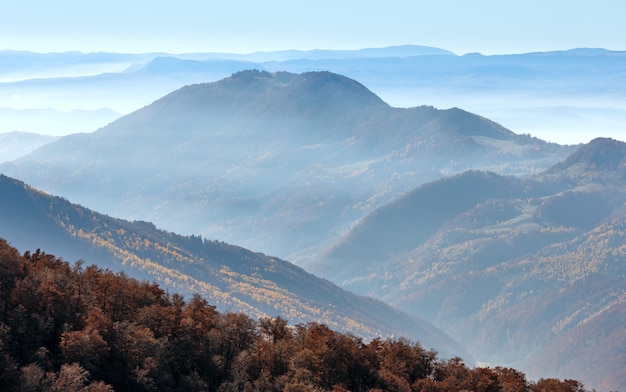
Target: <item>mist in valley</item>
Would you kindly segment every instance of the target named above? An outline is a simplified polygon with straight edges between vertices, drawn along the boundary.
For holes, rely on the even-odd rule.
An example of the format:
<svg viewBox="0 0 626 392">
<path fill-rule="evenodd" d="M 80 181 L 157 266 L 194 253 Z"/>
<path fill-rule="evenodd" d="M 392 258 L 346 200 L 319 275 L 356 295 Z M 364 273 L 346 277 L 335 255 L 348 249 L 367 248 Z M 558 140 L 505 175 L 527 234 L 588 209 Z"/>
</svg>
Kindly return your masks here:
<svg viewBox="0 0 626 392">
<path fill-rule="evenodd" d="M 393 107 L 410 107 L 428 105 L 441 109 L 458 107 L 493 120 L 520 134 L 528 134 L 558 144 L 583 144 L 596 137 L 612 137 L 623 141 L 622 125 L 626 120 L 626 96 L 621 65 L 625 53 L 599 50 L 580 50 L 500 56 L 469 55 L 459 56 L 449 52 L 420 49 L 410 50 L 410 46 L 367 51 L 270 52 L 241 55 L 212 53 L 180 54 L 157 53 L 136 55 L 63 53 L 18 55 L 12 52 L 1 52 L 0 58 L 5 58 L 0 74 L 0 108 L 12 111 L 0 121 L 0 132 L 19 131 L 59 135 L 94 131 L 120 116 L 128 114 L 185 85 L 219 80 L 235 72 L 247 69 L 296 72 L 327 71 L 335 72 L 357 80 Z M 27 110 L 43 110 L 60 112 L 53 114 L 35 116 Z M 56 118 L 64 118 L 65 126 Z"/>
<path fill-rule="evenodd" d="M 369 51 L 266 52 L 247 55 L 189 54 L 100 55 L 60 54 L 27 59 L 22 67 L 0 68 L 0 172 L 41 190 L 115 218 L 125 218 L 124 230 L 152 231 L 154 225 L 171 233 L 154 235 L 151 239 L 182 234 L 181 247 L 206 239 L 222 241 L 286 260 L 355 293 L 372 296 L 433 324 L 464 345 L 477 361 L 518 366 L 541 373 L 534 363 L 548 363 L 552 355 L 568 345 L 562 342 L 592 328 L 588 320 L 613 320 L 607 309 L 621 309 L 623 297 L 619 279 L 603 280 L 607 271 L 618 277 L 619 231 L 624 219 L 624 169 L 623 126 L 626 122 L 626 90 L 622 68 L 625 52 L 574 51 L 504 56 L 456 55 L 450 52 L 395 47 Z M 563 361 L 551 365 L 551 375 L 575 377 L 583 364 Z M 63 243 L 73 244 L 64 231 L 74 225 L 67 216 L 50 216 Z M 593 243 L 608 235 L 606 252 L 594 252 Z M 588 346 L 578 348 L 599 359 L 604 353 Z M 103 239 L 113 231 L 97 228 L 92 235 Z M 581 309 L 587 292 L 599 293 Z M 544 319 L 550 331 L 536 327 Z M 48 60 L 45 70 L 35 66 Z M 28 236 L 27 226 L 18 231 Z"/>
</svg>

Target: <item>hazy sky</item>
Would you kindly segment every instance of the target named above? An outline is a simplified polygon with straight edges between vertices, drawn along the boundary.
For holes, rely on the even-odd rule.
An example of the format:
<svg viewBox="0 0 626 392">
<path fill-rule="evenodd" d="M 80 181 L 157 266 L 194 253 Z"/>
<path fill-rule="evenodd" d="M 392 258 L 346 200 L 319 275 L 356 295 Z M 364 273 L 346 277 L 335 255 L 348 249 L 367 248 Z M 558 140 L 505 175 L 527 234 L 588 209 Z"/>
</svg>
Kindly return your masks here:
<svg viewBox="0 0 626 392">
<path fill-rule="evenodd" d="M 79 50 L 84 52 L 99 51 L 134 52 L 162 51 L 175 53 L 205 51 L 242 53 L 283 49 L 353 49 L 405 44 L 433 46 L 450 50 L 456 53 L 479 52 L 484 54 L 529 52 L 578 47 L 602 47 L 615 50 L 626 50 L 626 0 L 388 0 L 382 1 L 360 0 L 320 0 L 304 2 L 291 0 L 244 1 L 240 0 L 221 1 L 191 0 L 166 1 L 128 0 L 89 1 L 81 0 L 21 0 L 17 1 L 3 1 L 0 7 L 0 49 L 15 49 L 48 52 Z"/>
</svg>

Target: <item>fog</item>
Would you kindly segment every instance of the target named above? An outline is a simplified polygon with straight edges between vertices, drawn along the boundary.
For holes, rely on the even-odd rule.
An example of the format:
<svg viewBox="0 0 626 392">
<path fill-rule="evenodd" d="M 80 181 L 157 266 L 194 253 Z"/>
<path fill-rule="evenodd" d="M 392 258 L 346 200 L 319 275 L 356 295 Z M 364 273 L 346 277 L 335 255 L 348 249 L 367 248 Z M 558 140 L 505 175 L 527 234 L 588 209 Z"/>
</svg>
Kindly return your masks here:
<svg viewBox="0 0 626 392">
<path fill-rule="evenodd" d="M 624 140 L 626 101 L 622 53 L 594 53 L 503 56 L 428 56 L 271 60 L 255 63 L 244 57 L 235 61 L 162 57 L 134 60 L 124 70 L 88 75 L 89 65 L 45 71 L 24 67 L 24 80 L 11 80 L 16 69 L 0 69 L 5 81 L 0 84 L 0 142 L 5 147 L 0 172 L 40 189 L 113 217 L 152 222 L 164 230 L 219 240 L 288 260 L 350 288 L 390 301 L 389 292 L 403 296 L 393 304 L 412 312 L 433 311 L 427 316 L 456 336 L 475 333 L 477 339 L 469 345 L 486 358 L 518 363 L 521 359 L 498 340 L 480 340 L 483 323 L 472 329 L 452 319 L 482 305 L 499 295 L 500 272 L 494 268 L 480 271 L 489 260 L 475 240 L 479 228 L 485 245 L 491 240 L 503 254 L 520 255 L 530 246 L 543 247 L 544 241 L 578 233 L 556 225 L 550 233 L 540 230 L 527 237 L 527 220 L 537 218 L 536 228 L 545 224 L 547 194 L 515 193 L 517 180 L 473 171 L 465 177 L 485 176 L 487 180 L 437 193 L 410 213 L 396 208 L 398 199 L 430 181 L 469 170 L 481 170 L 527 177 L 566 159 L 576 148 L 541 142 L 532 136 L 560 144 L 585 143 L 600 136 Z M 415 286 L 403 285 L 403 279 L 443 273 L 442 262 L 459 269 L 457 286 L 435 282 L 443 300 L 453 286 L 450 302 L 433 302 L 432 291 L 422 298 L 410 297 Z M 374 259 L 368 267 L 363 256 L 353 257 L 355 276 L 342 276 L 320 262 L 346 239 L 358 238 L 359 230 L 365 234 L 357 249 Z M 453 214 L 435 225 L 429 215 L 435 202 L 448 197 L 467 200 L 495 179 L 499 189 L 460 215 Z M 370 248 L 377 237 L 391 244 L 400 237 L 390 227 L 409 237 L 419 234 L 415 224 L 432 235 L 415 249 L 394 249 L 381 258 Z M 381 232 L 367 238 L 367 216 L 382 216 L 378 207 L 397 211 L 388 221 L 373 226 Z M 459 260 L 465 253 L 485 279 L 475 281 Z M 52 143 L 21 133 L 5 133 L 13 130 L 65 136 Z M 602 202 L 602 197 L 570 206 L 567 217 Z M 607 183 L 622 191 L 623 179 L 610 172 Z M 532 342 L 540 331 L 507 342 Z M 501 319 L 492 318 L 494 331 L 502 331 Z M 463 222 L 468 227 L 465 240 L 457 229 Z M 500 237 L 515 222 L 520 228 Z M 244 69 L 259 69 L 271 72 L 237 72 Z M 455 199 L 443 209 L 452 213 Z M 419 270 L 427 261 L 433 270 Z M 558 188 L 557 196 L 569 190 Z"/>
<path fill-rule="evenodd" d="M 414 50 L 402 54 L 390 47 L 386 56 L 385 49 L 378 49 L 370 58 L 367 51 L 270 52 L 250 55 L 190 54 L 177 56 L 162 54 L 36 54 L 25 52 L 0 52 L 0 107 L 6 109 L 0 121 L 0 133 L 17 130 L 53 135 L 93 131 L 105 125 L 118 116 L 128 114 L 185 85 L 219 80 L 235 72 L 246 69 L 298 72 L 326 70 L 344 75 L 359 81 L 392 106 L 409 107 L 428 105 L 443 109 L 458 107 L 495 121 L 519 134 L 529 134 L 551 142 L 563 144 L 580 144 L 601 136 L 624 140 L 626 131 L 626 85 L 623 72 L 624 53 L 598 50 L 582 50 L 506 56 L 456 55 L 446 54 L 418 56 Z M 48 110 L 36 114 L 27 110 Z"/>
<path fill-rule="evenodd" d="M 401 107 L 409 107 L 427 103 L 439 108 L 459 107 L 497 122 L 518 134 L 528 134 L 553 143 L 570 145 L 586 143 L 598 137 L 609 137 L 626 142 L 626 95 L 620 93 L 611 96 L 609 92 L 571 95 L 567 92 L 550 91 L 550 96 L 543 95 L 536 91 L 511 92 L 507 91 L 469 91 L 460 89 L 456 91 L 426 90 L 418 88 L 391 88 L 375 86 L 371 89 L 392 106 Z"/>
<path fill-rule="evenodd" d="M 486 169 L 515 174 L 544 169 L 566 156 L 568 150 L 547 146 L 527 137 L 519 137 L 485 119 L 460 110 L 441 111 L 428 106 L 405 110 L 391 108 L 363 86 L 350 79 L 332 73 L 282 74 L 243 72 L 216 84 L 188 86 L 91 134 L 68 136 L 11 165 L 3 165 L 4 172 L 46 191 L 116 217 L 149 221 L 174 232 L 215 238 L 304 264 L 317 251 L 370 210 L 427 181 L 468 169 Z M 459 130 L 458 121 L 467 126 Z"/>
</svg>

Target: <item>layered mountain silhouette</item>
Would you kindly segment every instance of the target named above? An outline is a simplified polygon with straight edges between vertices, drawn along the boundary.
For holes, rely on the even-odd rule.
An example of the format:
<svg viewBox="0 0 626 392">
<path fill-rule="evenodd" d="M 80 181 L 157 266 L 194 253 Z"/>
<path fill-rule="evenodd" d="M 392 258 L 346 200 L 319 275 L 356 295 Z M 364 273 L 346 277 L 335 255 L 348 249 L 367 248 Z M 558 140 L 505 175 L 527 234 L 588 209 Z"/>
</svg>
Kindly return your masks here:
<svg viewBox="0 0 626 392">
<path fill-rule="evenodd" d="M 91 134 L 70 135 L 15 161 L 0 165 L 1 172 L 123 220 L 113 219 L 34 190 L 17 181 L 2 176 L 2 235 L 21 249 L 40 248 L 70 260 L 80 258 L 114 269 L 129 269 L 135 277 L 154 279 L 176 291 L 201 292 L 225 308 L 282 316 L 292 321 L 319 320 L 366 335 L 428 331 L 419 340 L 438 349 L 451 343 L 429 327 L 375 301 L 352 295 L 283 261 L 205 238 L 215 238 L 294 261 L 348 289 L 375 297 L 437 325 L 466 345 L 478 361 L 522 367 L 532 377 L 537 374 L 580 379 L 599 389 L 624 389 L 623 363 L 624 237 L 626 223 L 625 144 L 600 138 L 576 150 L 514 133 L 492 121 L 459 109 L 440 110 L 427 106 L 404 109 L 393 108 L 357 81 L 329 72 L 302 73 L 242 71 L 218 82 L 188 85 Z M 516 68 L 508 56 L 495 68 L 483 55 L 462 56 L 476 65 L 476 75 L 515 77 L 529 70 Z M 191 60 L 159 59 L 135 71 L 149 75 L 166 74 L 182 65 L 206 73 L 206 64 Z M 580 53 L 562 53 L 554 65 Z M 116 77 L 105 75 L 98 79 L 103 86 Z M 594 63 L 597 52 L 582 53 Z M 530 56 L 543 68 L 541 54 Z M 427 61 L 436 66 L 440 60 L 433 57 Z"/>
<path fill-rule="evenodd" d="M 457 339 L 464 342 L 478 361 L 516 364 L 535 375 L 548 370 L 555 377 L 577 376 L 589 385 L 602 389 L 624 389 L 626 378 L 622 372 L 625 335 L 623 330 L 626 271 L 624 267 L 624 244 L 626 240 L 626 143 L 608 139 L 595 139 L 546 171 L 529 177 L 504 176 L 490 172 L 470 171 L 420 186 L 397 200 L 370 213 L 313 265 L 312 271 L 329 278 L 356 292 L 375 296 L 412 314 L 421 316 L 441 327 Z"/>
<path fill-rule="evenodd" d="M 108 214 L 134 220 L 148 220 L 175 232 L 201 234 L 293 260 L 304 265 L 321 243 L 330 241 L 370 210 L 427 181 L 471 168 L 488 169 L 504 173 L 528 173 L 546 168 L 565 157 L 571 148 L 550 144 L 526 135 L 518 135 L 491 121 L 459 109 L 440 110 L 427 106 L 404 109 L 391 107 L 357 81 L 329 72 L 295 74 L 280 72 L 242 71 L 218 82 L 186 86 L 93 133 L 70 135 L 44 147 L 24 158 L 1 166 L 2 172 L 25 181 L 45 191 L 55 193 Z"/>
<path fill-rule="evenodd" d="M 452 339 L 425 321 L 410 317 L 376 300 L 351 294 L 326 280 L 320 279 L 285 261 L 221 242 L 204 240 L 198 236 L 183 236 L 157 229 L 152 223 L 139 221 L 132 222 L 113 218 L 71 203 L 65 199 L 48 195 L 6 176 L 0 176 L 0 191 L 2 198 L 0 205 L 0 236 L 22 251 L 44 250 L 71 262 L 80 260 L 116 271 L 122 271 L 132 277 L 154 281 L 166 289 L 189 295 L 199 293 L 223 311 L 242 311 L 254 317 L 281 316 L 293 323 L 322 322 L 339 330 L 355 333 L 370 338 L 378 336 L 402 336 L 419 341 L 426 347 L 434 347 L 444 356 L 462 355 L 471 361 L 471 357 Z"/>
<path fill-rule="evenodd" d="M 217 81 L 239 71 L 255 68 L 270 71 L 286 71 L 298 73 L 324 70 L 338 73 L 359 81 L 394 106 L 406 107 L 427 104 L 442 108 L 457 106 L 504 124 L 514 131 L 540 135 L 545 139 L 570 143 L 586 139 L 588 134 L 602 135 L 590 129 L 602 129 L 604 135 L 619 136 L 626 112 L 617 102 L 622 102 L 626 92 L 621 82 L 625 53 L 600 49 L 575 49 L 566 51 L 484 56 L 476 53 L 456 56 L 442 49 L 406 46 L 344 51 L 329 51 L 325 50 L 265 52 L 240 55 L 225 53 L 199 53 L 179 54 L 157 53 L 133 54 L 99 53 L 39 53 L 0 51 L 0 83 L 3 93 L 0 97 L 0 107 L 35 107 L 61 110 L 107 108 L 126 114 L 182 86 L 194 83 Z M 68 116 L 65 132 L 84 130 L 85 121 Z M 104 125 L 98 113 L 92 111 L 91 131 Z M 20 110 L 17 114 L 23 123 L 31 123 L 32 117 Z M 34 132 L 50 132 L 45 126 L 36 128 L 15 128 Z"/>
<path fill-rule="evenodd" d="M 19 158 L 30 153 L 40 147 L 57 139 L 57 137 L 25 132 L 11 131 L 13 132 L 0 133 L 0 162 L 11 161 Z"/>
</svg>

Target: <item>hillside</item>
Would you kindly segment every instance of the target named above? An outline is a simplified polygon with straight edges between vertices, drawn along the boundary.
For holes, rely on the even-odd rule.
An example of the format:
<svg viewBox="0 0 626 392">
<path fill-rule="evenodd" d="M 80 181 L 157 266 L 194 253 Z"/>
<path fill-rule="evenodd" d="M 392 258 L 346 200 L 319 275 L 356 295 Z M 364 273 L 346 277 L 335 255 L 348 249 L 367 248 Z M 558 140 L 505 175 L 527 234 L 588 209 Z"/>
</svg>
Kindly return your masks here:
<svg viewBox="0 0 626 392">
<path fill-rule="evenodd" d="M 518 135 L 491 121 L 459 109 L 440 110 L 426 106 L 403 109 L 391 107 L 357 81 L 329 72 L 302 73 L 243 71 L 217 82 L 186 86 L 93 133 L 67 136 L 20 160 L 1 165 L 0 170 L 45 191 L 57 194 L 111 215 L 133 220 L 148 220 L 172 231 L 189 234 L 198 233 L 293 260 L 304 266 L 322 243 L 329 242 L 369 211 L 424 182 L 471 168 L 483 168 L 505 173 L 530 173 L 546 168 L 565 156 L 572 148 L 550 144 L 526 135 Z"/>
<path fill-rule="evenodd" d="M 163 288 L 188 295 L 198 293 L 206 298 L 220 310 L 243 311 L 255 317 L 280 316 L 295 323 L 322 322 L 338 330 L 356 333 L 365 337 L 388 336 L 403 336 L 420 341 L 427 347 L 437 348 L 443 355 L 461 355 L 471 360 L 458 344 L 425 321 L 410 317 L 378 301 L 354 295 L 339 288 L 328 281 L 320 279 L 285 261 L 221 242 L 205 240 L 198 236 L 182 236 L 156 229 L 152 223 L 138 221 L 132 222 L 112 218 L 70 203 L 64 199 L 47 195 L 8 177 L 0 176 L 0 192 L 2 199 L 0 206 L 0 235 L 22 251 L 33 251 L 42 248 L 69 261 L 83 260 L 114 271 L 123 271 L 130 276 L 159 283 Z"/>
<path fill-rule="evenodd" d="M 425 241 L 437 232 L 441 226 L 459 214 L 476 205 L 489 199 L 517 195 L 523 188 L 523 182 L 513 177 L 505 177 L 483 172 L 467 172 L 423 185 L 398 200 L 381 207 L 369 214 L 343 238 L 326 253 L 321 261 L 311 265 L 311 269 L 338 282 L 354 279 L 355 274 L 366 274 L 370 270 L 380 268 L 379 262 L 398 252 L 406 251 Z"/>
<path fill-rule="evenodd" d="M 610 139 L 597 139 L 581 147 L 562 162 L 543 172 L 528 178 L 507 177 L 485 172 L 468 172 L 421 186 L 393 203 L 375 210 L 330 249 L 314 270 L 353 291 L 382 299 L 408 312 L 425 318 L 467 344 L 468 350 L 479 361 L 513 364 L 533 372 L 550 370 L 552 376 L 571 377 L 575 375 L 589 385 L 604 389 L 625 389 L 626 379 L 614 366 L 623 367 L 624 331 L 620 326 L 623 319 L 624 255 L 623 249 L 626 220 L 626 144 Z M 589 357 L 595 358 L 593 372 L 585 367 Z"/>
<path fill-rule="evenodd" d="M 17 159 L 35 150 L 40 147 L 57 139 L 56 137 L 52 136 L 35 134 L 33 133 L 13 131 L 13 132 L 0 133 L 0 163 Z"/>
<path fill-rule="evenodd" d="M 562 391 L 585 392 L 583 385 L 575 380 L 540 379 L 536 382 L 529 381 L 523 373 L 511 368 L 470 368 L 458 357 L 447 360 L 437 358 L 437 353 L 423 348 L 419 343 L 395 338 L 364 340 L 358 336 L 340 333 L 321 323 L 313 322 L 291 325 L 283 318 L 263 317 L 257 320 L 244 313 L 220 312 L 204 298 L 197 296 L 185 299 L 178 293 L 170 294 L 154 283 L 143 282 L 93 266 L 73 265 L 39 250 L 21 255 L 0 238 L 0 327 L 0 390 L 7 392 L 38 391 L 46 392 L 179 391 L 369 391 L 392 390 L 403 391 L 500 390 L 504 388 L 521 392 Z"/>
</svg>

